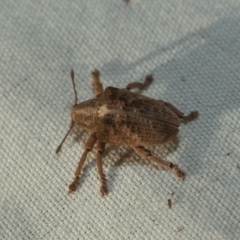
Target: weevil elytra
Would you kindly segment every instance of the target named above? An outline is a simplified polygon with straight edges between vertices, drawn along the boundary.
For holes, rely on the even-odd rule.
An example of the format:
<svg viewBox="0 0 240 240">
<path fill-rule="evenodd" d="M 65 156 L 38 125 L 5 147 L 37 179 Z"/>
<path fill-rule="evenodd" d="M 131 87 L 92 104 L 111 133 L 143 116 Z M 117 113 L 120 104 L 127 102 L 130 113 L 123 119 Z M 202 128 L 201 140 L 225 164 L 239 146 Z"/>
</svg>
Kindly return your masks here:
<svg viewBox="0 0 240 240">
<path fill-rule="evenodd" d="M 77 94 L 74 79 L 74 73 L 71 69 L 71 76 L 75 97 L 75 103 L 72 108 L 71 113 L 72 122 L 69 130 L 56 151 L 57 154 L 61 149 L 63 143 L 75 124 L 79 127 L 88 131 L 91 133 L 85 145 L 85 149 L 81 157 L 75 173 L 74 181 L 69 186 L 69 193 L 76 191 L 80 178 L 81 171 L 87 156 L 88 152 L 92 150 L 95 144 L 97 144 L 96 151 L 96 162 L 101 184 L 100 192 L 103 196 L 108 193 L 107 182 L 106 177 L 103 171 L 102 162 L 102 156 L 106 144 L 115 145 L 130 145 L 138 155 L 159 165 L 165 169 L 173 171 L 179 179 L 184 180 L 185 174 L 177 165 L 152 155 L 150 151 L 145 148 L 146 146 L 163 144 L 174 139 L 178 133 L 180 124 L 182 122 L 186 123 L 197 118 L 199 112 L 195 111 L 191 112 L 186 116 L 179 110 L 170 103 L 161 100 L 157 100 L 129 91 L 135 88 L 140 90 L 144 90 L 150 85 L 153 80 L 151 75 L 146 76 L 144 83 L 138 82 L 129 83 L 125 89 L 120 89 L 113 87 L 107 87 L 104 91 L 100 78 L 100 72 L 96 70 L 92 72 L 92 84 L 96 97 L 81 103 L 77 103 Z"/>
</svg>

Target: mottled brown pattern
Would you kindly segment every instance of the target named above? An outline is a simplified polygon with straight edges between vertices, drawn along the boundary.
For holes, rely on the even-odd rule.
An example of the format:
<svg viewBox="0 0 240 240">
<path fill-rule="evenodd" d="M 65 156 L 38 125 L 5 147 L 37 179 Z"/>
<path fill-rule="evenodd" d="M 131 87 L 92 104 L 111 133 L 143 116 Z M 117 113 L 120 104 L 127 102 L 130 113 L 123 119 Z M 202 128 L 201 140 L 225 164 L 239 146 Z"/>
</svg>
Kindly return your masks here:
<svg viewBox="0 0 240 240">
<path fill-rule="evenodd" d="M 71 113 L 71 117 L 74 122 L 80 127 L 86 130 L 90 130 L 91 131 L 95 130 L 95 119 L 97 115 L 98 108 L 97 107 L 97 99 L 90 99 L 90 100 L 80 103 L 74 106 L 73 107 Z"/>
<path fill-rule="evenodd" d="M 170 103 L 165 102 L 161 100 L 157 100 L 129 91 L 134 88 L 141 90 L 146 89 L 154 79 L 151 75 L 147 76 L 144 83 L 138 82 L 134 82 L 127 85 L 126 89 L 120 89 L 112 87 L 107 87 L 104 91 L 100 78 L 100 72 L 96 70 L 92 73 L 93 83 L 93 87 L 96 97 L 87 101 L 77 104 L 77 94 L 74 81 L 74 72 L 70 71 L 75 95 L 75 104 L 72 108 L 71 116 L 72 120 L 70 129 L 57 149 L 57 152 L 59 152 L 64 141 L 75 124 L 81 128 L 92 132 L 87 141 L 84 152 L 82 155 L 75 173 L 74 181 L 69 186 L 69 192 L 74 192 L 77 188 L 80 178 L 81 171 L 87 156 L 88 152 L 92 150 L 97 143 L 96 156 L 97 165 L 101 183 L 100 191 L 102 195 L 108 194 L 107 184 L 107 180 L 102 168 L 102 155 L 105 150 L 105 144 L 118 145 L 129 145 L 140 156 L 159 165 L 168 170 L 173 171 L 178 178 L 184 180 L 185 174 L 177 165 L 153 156 L 149 150 L 145 149 L 145 146 L 158 145 L 165 143 L 175 138 L 179 131 L 180 121 L 187 122 L 195 119 L 198 115 L 197 111 L 193 112 L 186 116 L 179 110 Z"/>
</svg>

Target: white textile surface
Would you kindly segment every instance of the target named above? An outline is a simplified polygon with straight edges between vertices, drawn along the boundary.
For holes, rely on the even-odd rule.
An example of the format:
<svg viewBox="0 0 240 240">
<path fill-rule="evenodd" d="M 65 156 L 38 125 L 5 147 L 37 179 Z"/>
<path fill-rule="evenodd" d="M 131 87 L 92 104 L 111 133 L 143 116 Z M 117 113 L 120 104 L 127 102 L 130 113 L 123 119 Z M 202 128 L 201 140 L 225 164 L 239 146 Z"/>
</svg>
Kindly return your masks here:
<svg viewBox="0 0 240 240">
<path fill-rule="evenodd" d="M 240 0 L 201 0 L 161 0 L 132 0 L 128 3 L 122 0 L 88 0 L 60 1 L 0 0 L 0 178 L 0 239 L 177 239 L 201 239 L 234 240 L 240 238 L 240 83 Z M 74 195 L 68 195 L 68 186 L 73 179 L 75 170 L 89 133 L 75 130 L 67 139 L 58 157 L 54 152 L 69 128 L 71 107 L 75 101 L 69 71 L 74 68 L 79 103 L 92 98 L 91 73 L 96 68 L 100 70 L 103 85 L 123 88 L 130 82 L 143 80 L 146 75 L 153 74 L 155 80 L 147 91 L 143 92 L 146 96 L 170 102 L 186 113 L 197 109 L 200 115 L 197 120 L 185 125 L 181 125 L 177 145 L 169 145 L 150 148 L 155 155 L 177 164 L 186 172 L 186 180 L 181 182 L 170 172 L 155 168 L 153 164 L 144 161 L 126 146 L 121 148 L 107 146 L 103 159 L 105 172 L 108 180 L 109 195 L 103 198 L 99 194 L 100 185 L 95 160 L 95 148 L 88 156 L 83 172 L 80 185 Z M 172 208 L 168 208 L 168 199 L 172 199 Z"/>
</svg>

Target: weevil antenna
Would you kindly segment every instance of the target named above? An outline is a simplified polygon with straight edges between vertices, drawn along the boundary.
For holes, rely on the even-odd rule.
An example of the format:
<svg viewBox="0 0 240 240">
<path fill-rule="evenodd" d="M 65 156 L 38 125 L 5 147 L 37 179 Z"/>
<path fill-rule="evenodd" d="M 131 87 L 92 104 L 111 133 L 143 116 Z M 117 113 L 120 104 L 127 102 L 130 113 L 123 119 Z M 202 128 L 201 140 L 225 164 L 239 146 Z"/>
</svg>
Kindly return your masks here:
<svg viewBox="0 0 240 240">
<path fill-rule="evenodd" d="M 74 122 L 72 121 L 69 129 L 67 133 L 60 144 L 56 150 L 56 154 L 58 154 L 59 153 L 64 142 L 72 129 L 74 125 Z"/>
<path fill-rule="evenodd" d="M 72 121 L 69 129 L 67 133 L 60 144 L 56 150 L 56 154 L 58 154 L 59 153 L 64 142 L 71 131 L 74 125 L 74 122 Z M 74 78 L 74 72 L 72 68 L 70 74 L 71 77 L 74 91 L 75 99 L 74 105 L 78 104 L 77 103 L 77 94 Z"/>
<path fill-rule="evenodd" d="M 70 73 L 72 81 L 74 91 L 75 97 L 75 106 L 77 103 L 77 93 L 74 79 L 74 73 L 73 68 Z"/>
</svg>

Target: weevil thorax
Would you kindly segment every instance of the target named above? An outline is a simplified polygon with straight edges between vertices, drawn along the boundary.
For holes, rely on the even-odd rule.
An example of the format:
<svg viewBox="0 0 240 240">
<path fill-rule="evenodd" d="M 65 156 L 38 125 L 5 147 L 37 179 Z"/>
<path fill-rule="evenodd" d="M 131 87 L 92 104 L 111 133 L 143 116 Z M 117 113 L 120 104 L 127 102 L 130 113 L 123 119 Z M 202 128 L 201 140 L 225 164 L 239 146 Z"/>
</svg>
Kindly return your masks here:
<svg viewBox="0 0 240 240">
<path fill-rule="evenodd" d="M 95 125 L 95 121 L 97 114 L 98 109 L 97 104 L 98 104 L 98 100 L 97 98 L 95 99 L 91 99 L 81 103 L 77 104 L 72 107 L 71 113 L 71 117 L 74 122 L 80 127 L 86 130 L 93 131 L 94 131 L 96 127 Z"/>
</svg>

